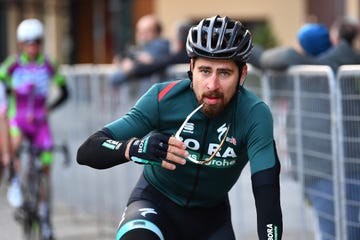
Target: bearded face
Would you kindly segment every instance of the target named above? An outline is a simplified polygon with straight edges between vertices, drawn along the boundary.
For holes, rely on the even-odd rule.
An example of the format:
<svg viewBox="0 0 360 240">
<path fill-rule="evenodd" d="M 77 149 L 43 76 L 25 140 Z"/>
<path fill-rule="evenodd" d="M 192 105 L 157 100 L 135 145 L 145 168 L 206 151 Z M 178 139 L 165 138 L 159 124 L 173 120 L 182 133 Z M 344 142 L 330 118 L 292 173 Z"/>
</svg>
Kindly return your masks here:
<svg viewBox="0 0 360 240">
<path fill-rule="evenodd" d="M 231 100 L 237 90 L 239 82 L 239 67 L 233 60 L 222 60 L 202 58 L 197 58 L 196 60 L 192 60 L 191 67 L 192 65 L 193 81 L 193 89 L 199 104 L 205 103 L 201 110 L 209 117 L 215 117 L 219 115 Z M 245 72 L 243 71 L 242 75 L 246 75 L 246 66 L 245 68 Z"/>
</svg>

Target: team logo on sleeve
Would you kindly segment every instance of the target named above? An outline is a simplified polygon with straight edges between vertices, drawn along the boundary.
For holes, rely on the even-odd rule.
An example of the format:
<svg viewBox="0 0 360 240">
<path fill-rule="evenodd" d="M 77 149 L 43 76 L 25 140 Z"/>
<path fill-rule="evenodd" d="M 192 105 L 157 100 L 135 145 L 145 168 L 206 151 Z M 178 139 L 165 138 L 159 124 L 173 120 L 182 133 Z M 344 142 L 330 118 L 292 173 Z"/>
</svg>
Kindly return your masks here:
<svg viewBox="0 0 360 240">
<path fill-rule="evenodd" d="M 267 240 L 274 240 L 278 239 L 278 227 L 275 225 L 272 224 L 268 224 L 266 225 L 267 229 Z"/>
<path fill-rule="evenodd" d="M 114 140 L 107 140 L 103 142 L 102 145 L 104 147 L 112 150 L 116 150 L 119 149 L 122 143 Z"/>
</svg>

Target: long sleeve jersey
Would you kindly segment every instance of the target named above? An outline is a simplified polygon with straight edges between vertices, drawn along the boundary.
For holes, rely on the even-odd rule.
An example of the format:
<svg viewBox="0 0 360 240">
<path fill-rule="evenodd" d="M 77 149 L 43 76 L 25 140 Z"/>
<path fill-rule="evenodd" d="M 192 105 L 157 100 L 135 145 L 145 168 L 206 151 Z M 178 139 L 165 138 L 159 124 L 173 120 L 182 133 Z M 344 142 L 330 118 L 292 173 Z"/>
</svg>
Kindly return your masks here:
<svg viewBox="0 0 360 240">
<path fill-rule="evenodd" d="M 64 101 L 67 97 L 66 82 L 64 77 L 59 72 L 57 66 L 42 54 L 41 53 L 35 61 L 30 61 L 25 53 L 21 53 L 21 54 L 9 56 L 2 64 L 0 68 L 0 80 L 4 82 L 5 84 L 12 92 L 9 103 L 9 109 L 10 119 L 16 115 L 26 115 L 30 114 L 39 118 L 44 118 L 46 113 L 48 93 L 49 93 L 49 87 L 52 82 L 66 92 L 59 97 L 57 104 Z"/>
<path fill-rule="evenodd" d="M 199 111 L 194 114 L 185 126 L 180 135 L 191 156 L 200 161 L 208 158 L 216 149 L 225 136 L 225 142 L 212 161 L 204 165 L 195 164 L 189 161 L 184 165 L 178 165 L 174 171 L 156 166 L 144 165 L 144 175 L 148 182 L 170 199 L 182 207 L 200 207 L 213 206 L 225 200 L 228 193 L 238 179 L 245 165 L 249 162 L 252 176 L 252 183 L 258 215 L 258 232 L 262 239 L 277 235 L 274 239 L 280 239 L 282 231 L 282 217 L 280 203 L 279 178 L 280 166 L 277 156 L 273 133 L 273 120 L 270 110 L 266 104 L 250 91 L 241 87 L 219 116 L 213 118 L 209 118 Z M 118 141 L 124 141 L 133 137 L 141 138 L 152 132 L 174 135 L 188 115 L 199 105 L 191 87 L 191 82 L 188 78 L 184 80 L 156 84 L 145 94 L 141 97 L 133 108 L 124 116 L 106 125 L 102 131 L 106 132 L 111 139 Z M 113 159 L 105 155 L 99 156 L 95 148 L 105 148 L 105 144 L 97 146 L 85 142 L 78 151 L 78 162 L 97 168 L 105 168 L 125 162 Z"/>
</svg>

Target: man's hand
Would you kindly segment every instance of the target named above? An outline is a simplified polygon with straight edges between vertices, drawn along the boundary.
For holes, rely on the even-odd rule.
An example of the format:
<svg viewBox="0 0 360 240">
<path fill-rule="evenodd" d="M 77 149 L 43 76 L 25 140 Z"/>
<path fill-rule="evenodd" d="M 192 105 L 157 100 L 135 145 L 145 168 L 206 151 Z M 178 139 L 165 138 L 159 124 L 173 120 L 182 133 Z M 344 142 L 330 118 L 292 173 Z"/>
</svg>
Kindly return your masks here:
<svg viewBox="0 0 360 240">
<path fill-rule="evenodd" d="M 186 162 L 185 158 L 190 154 L 186 150 L 186 146 L 182 141 L 178 140 L 174 137 L 172 137 L 158 133 L 148 135 L 141 139 L 136 139 L 130 143 L 129 150 L 129 155 L 131 160 L 138 163 L 143 164 L 148 164 L 161 166 L 165 168 L 170 170 L 174 170 L 177 166 L 173 163 L 184 165 Z"/>
</svg>

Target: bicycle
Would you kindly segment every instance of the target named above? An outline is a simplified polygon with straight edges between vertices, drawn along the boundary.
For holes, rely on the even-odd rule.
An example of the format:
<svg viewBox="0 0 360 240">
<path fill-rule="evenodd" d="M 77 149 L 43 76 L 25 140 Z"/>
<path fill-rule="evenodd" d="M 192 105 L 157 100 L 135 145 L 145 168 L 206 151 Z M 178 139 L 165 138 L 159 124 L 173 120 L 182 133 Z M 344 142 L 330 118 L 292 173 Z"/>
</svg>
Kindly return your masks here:
<svg viewBox="0 0 360 240">
<path fill-rule="evenodd" d="M 43 235 L 41 231 L 39 212 L 39 203 L 41 199 L 49 199 L 50 195 L 50 186 L 48 177 L 45 173 L 39 158 L 40 151 L 30 144 L 26 146 L 24 144 L 19 151 L 23 153 L 26 152 L 28 156 L 26 168 L 21 183 L 21 188 L 24 200 L 23 205 L 15 213 L 15 218 L 22 226 L 24 237 L 27 240 L 48 240 L 52 239 L 42 237 Z M 62 144 L 53 146 L 53 152 L 61 152 L 64 157 L 64 165 L 67 166 L 70 164 L 69 151 L 66 144 Z"/>
</svg>

